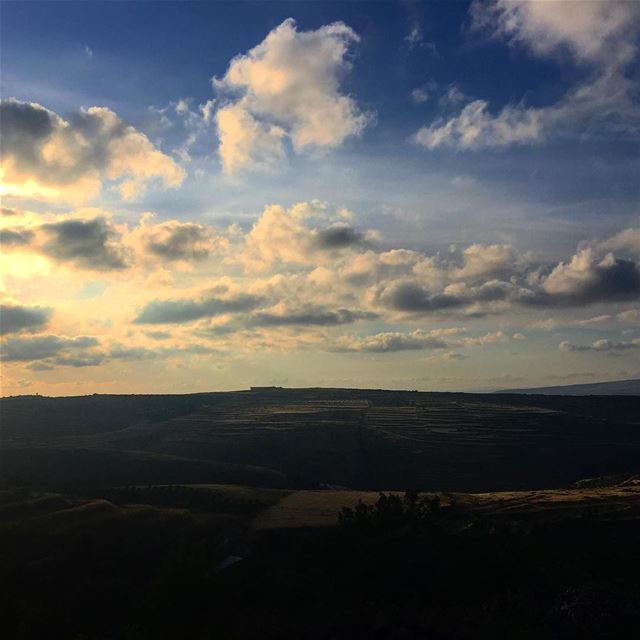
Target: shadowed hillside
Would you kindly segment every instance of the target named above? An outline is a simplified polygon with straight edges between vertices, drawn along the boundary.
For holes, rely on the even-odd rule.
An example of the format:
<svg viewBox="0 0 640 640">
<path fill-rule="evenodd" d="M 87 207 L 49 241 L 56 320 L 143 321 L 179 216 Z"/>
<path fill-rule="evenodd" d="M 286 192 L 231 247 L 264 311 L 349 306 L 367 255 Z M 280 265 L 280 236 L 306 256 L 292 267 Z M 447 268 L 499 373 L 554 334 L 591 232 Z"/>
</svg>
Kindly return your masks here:
<svg viewBox="0 0 640 640">
<path fill-rule="evenodd" d="M 317 389 L 274 389 L 258 391 L 166 396 L 92 396 L 72 398 L 19 397 L 2 399 L 2 438 L 0 480 L 41 489 L 62 489 L 148 483 L 237 483 L 258 486 L 313 488 L 329 485 L 374 490 L 403 490 L 409 487 L 425 490 L 486 491 L 558 487 L 589 477 L 640 471 L 640 397 L 573 397 L 426 393 L 365 390 Z"/>
</svg>

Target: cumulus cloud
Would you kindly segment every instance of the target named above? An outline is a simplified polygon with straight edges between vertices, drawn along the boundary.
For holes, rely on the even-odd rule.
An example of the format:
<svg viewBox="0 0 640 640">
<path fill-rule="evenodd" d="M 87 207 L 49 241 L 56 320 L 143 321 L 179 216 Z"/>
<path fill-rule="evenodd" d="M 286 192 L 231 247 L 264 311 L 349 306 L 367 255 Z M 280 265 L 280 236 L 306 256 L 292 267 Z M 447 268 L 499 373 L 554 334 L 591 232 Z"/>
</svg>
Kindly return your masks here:
<svg viewBox="0 0 640 640">
<path fill-rule="evenodd" d="M 220 154 L 224 169 L 227 173 L 272 163 L 284 154 L 283 139 L 288 138 L 296 154 L 311 148 L 330 148 L 340 145 L 347 137 L 359 134 L 370 120 L 370 116 L 360 110 L 354 99 L 340 92 L 341 77 L 351 69 L 347 56 L 350 46 L 360 39 L 345 23 L 337 22 L 312 31 L 298 31 L 294 20 L 288 19 L 277 27 L 257 46 L 232 60 L 223 78 L 214 78 L 214 85 L 221 94 L 241 96 L 219 109 L 216 116 L 220 139 Z"/>
<path fill-rule="evenodd" d="M 410 333 L 392 332 L 385 332 L 361 338 L 353 337 L 342 337 L 332 350 L 346 352 L 361 352 L 384 353 L 402 351 L 433 349 L 445 349 L 450 346 L 441 336 L 421 330 L 416 330 Z"/>
<path fill-rule="evenodd" d="M 125 268 L 128 264 L 127 253 L 124 247 L 118 243 L 119 235 L 114 226 L 110 221 L 102 217 L 88 220 L 72 219 L 42 225 L 38 228 L 43 232 L 46 238 L 41 248 L 44 254 L 58 261 L 72 263 L 82 268 L 97 270 L 116 270 Z"/>
<path fill-rule="evenodd" d="M 514 287 L 509 283 L 498 281 L 488 281 L 477 287 L 468 287 L 464 284 L 447 286 L 443 291 L 434 291 L 417 281 L 401 281 L 392 283 L 379 294 L 379 301 L 383 306 L 397 311 L 409 313 L 429 313 L 460 309 L 471 306 L 475 303 L 492 303 L 508 299 Z M 475 315 L 480 315 L 476 310 Z"/>
<path fill-rule="evenodd" d="M 559 350 L 570 352 L 582 352 L 586 351 L 605 352 L 613 352 L 640 349 L 640 338 L 637 338 L 630 341 L 624 342 L 617 342 L 606 339 L 597 340 L 588 345 L 576 345 L 570 342 L 566 341 L 561 342 L 559 346 Z"/>
<path fill-rule="evenodd" d="M 599 244 L 599 248 L 606 251 L 627 251 L 633 254 L 640 255 L 640 228 L 630 228 L 624 230 L 605 240 Z"/>
<path fill-rule="evenodd" d="M 223 238 L 210 226 L 201 224 L 181 222 L 174 220 L 156 224 L 150 223 L 150 217 L 145 217 L 136 233 L 140 237 L 143 251 L 163 260 L 172 261 L 182 260 L 191 261 L 198 261 L 206 259 L 215 249 L 227 247 L 228 242 Z"/>
<path fill-rule="evenodd" d="M 530 49 L 535 55 L 546 56 L 569 52 L 574 61 L 584 65 L 592 71 L 586 81 L 572 88 L 556 103 L 541 107 L 528 107 L 524 104 L 509 104 L 492 113 L 486 100 L 478 99 L 469 102 L 455 115 L 439 118 L 429 125 L 421 128 L 414 134 L 412 141 L 430 150 L 442 147 L 470 150 L 486 148 L 502 148 L 516 144 L 542 143 L 553 133 L 579 132 L 586 133 L 599 129 L 635 134 L 640 130 L 640 115 L 636 98 L 637 84 L 625 74 L 626 65 L 637 55 L 636 36 L 640 28 L 640 5 L 632 2 L 605 1 L 575 2 L 532 2 L 525 0 L 496 0 L 492 2 L 474 2 L 471 10 L 473 27 L 487 32 L 492 36 Z"/>
<path fill-rule="evenodd" d="M 507 146 L 537 141 L 541 138 L 543 127 L 543 112 L 538 109 L 526 109 L 516 106 L 507 106 L 494 116 L 489 113 L 486 100 L 474 100 L 465 106 L 459 114 L 449 119 L 438 119 L 433 124 L 420 128 L 413 137 L 414 142 L 430 150 L 440 147 L 460 148 L 464 150 Z"/>
<path fill-rule="evenodd" d="M 15 337 L 9 338 L 0 343 L 0 359 L 7 362 L 32 361 L 56 357 L 61 354 L 68 358 L 78 351 L 97 346 L 99 342 L 95 337 L 83 336 L 72 338 L 66 338 L 54 335 L 41 335 L 32 337 Z"/>
<path fill-rule="evenodd" d="M 479 346 L 488 346 L 508 342 L 511 338 L 501 330 L 478 337 L 470 337 L 454 338 L 457 334 L 465 332 L 464 328 L 454 327 L 427 331 L 418 329 L 408 333 L 398 332 L 384 332 L 362 338 L 345 336 L 339 339 L 333 349 L 337 351 L 362 351 L 380 353 L 414 350 L 432 350 Z M 449 360 L 456 359 L 462 359 L 466 356 L 457 353 L 449 352 L 444 357 Z"/>
<path fill-rule="evenodd" d="M 216 119 L 220 141 L 219 152 L 225 173 L 230 174 L 246 168 L 259 169 L 269 169 L 274 167 L 285 155 L 284 137 L 286 132 L 279 126 L 259 121 L 241 104 L 232 104 L 217 110 Z"/>
<path fill-rule="evenodd" d="M 34 233 L 26 228 L 16 227 L 14 228 L 6 228 L 0 229 L 0 244 L 6 247 L 19 247 L 28 246 L 32 241 L 34 237 Z"/>
<path fill-rule="evenodd" d="M 638 29 L 637 20 L 640 13 L 637 3 L 618 0 L 592 0 L 537 2 L 526 0 L 496 0 L 492 2 L 473 2 L 471 13 L 474 28 L 487 31 L 495 37 L 503 38 L 515 44 L 524 45 L 539 56 L 550 56 L 568 53 L 579 62 L 592 64 L 619 60 L 628 61 L 635 51 L 632 40 Z"/>
<path fill-rule="evenodd" d="M 27 331 L 31 332 L 40 330 L 47 325 L 53 313 L 52 309 L 38 306 L 26 306 L 10 303 L 3 303 L 0 303 L 0 335 Z"/>
<path fill-rule="evenodd" d="M 464 261 L 463 266 L 459 269 L 454 271 L 453 276 L 458 279 L 467 280 L 475 280 L 479 278 L 485 278 L 489 276 L 507 276 L 513 273 L 516 256 L 514 248 L 510 245 L 501 244 L 489 245 L 474 244 L 463 250 L 463 257 Z"/>
<path fill-rule="evenodd" d="M 252 315 L 248 322 L 249 326 L 266 327 L 291 326 L 336 326 L 353 323 L 359 320 L 370 320 L 376 318 L 377 314 L 370 312 L 346 309 L 328 310 L 310 307 L 302 311 L 279 312 L 275 313 L 269 312 L 259 312 Z"/>
<path fill-rule="evenodd" d="M 631 300 L 640 297 L 640 271 L 637 264 L 631 261 L 616 258 L 610 253 L 598 260 L 592 248 L 585 248 L 574 255 L 570 262 L 558 264 L 544 281 L 542 285 L 542 292 L 525 302 L 575 305 L 599 302 Z"/>
<path fill-rule="evenodd" d="M 501 330 L 496 332 L 491 332 L 479 337 L 469 337 L 461 339 L 458 343 L 464 346 L 482 346 L 499 344 L 507 342 L 511 339 L 519 340 L 523 338 L 514 337 L 515 335 L 520 336 L 523 334 L 514 334 L 511 338 Z"/>
<path fill-rule="evenodd" d="M 150 349 L 143 346 L 115 344 L 103 344 L 96 338 L 89 336 L 69 337 L 54 335 L 40 335 L 31 337 L 10 337 L 0 342 L 0 361 L 15 363 L 29 363 L 28 368 L 35 371 L 48 371 L 58 366 L 79 368 L 99 366 L 111 361 L 133 361 L 168 358 L 183 355 L 204 355 L 216 353 L 215 349 L 204 345 L 194 344 L 179 345 Z"/>
<path fill-rule="evenodd" d="M 93 107 L 73 113 L 66 119 L 38 104 L 9 99 L 0 102 L 0 119 L 3 142 L 0 161 L 2 179 L 9 194 L 43 199 L 83 201 L 99 194 L 103 182 L 114 184 L 125 199 L 138 195 L 150 180 L 160 180 L 168 187 L 178 187 L 184 179 L 184 172 L 173 160 L 155 147 L 144 134 L 123 122 L 112 110 L 101 107 Z"/>
<path fill-rule="evenodd" d="M 366 245 L 368 241 L 368 235 L 355 229 L 349 223 L 336 223 L 325 229 L 317 231 L 314 239 L 314 243 L 318 248 L 327 250 L 344 248 L 356 245 Z"/>
<path fill-rule="evenodd" d="M 190 299 L 170 300 L 159 300 L 153 301 L 144 306 L 133 322 L 137 324 L 167 324 L 186 323 L 204 318 L 208 318 L 229 313 L 244 312 L 251 311 L 263 304 L 266 300 L 261 296 L 242 293 L 225 297 L 215 296 L 209 296 L 194 300 Z"/>
<path fill-rule="evenodd" d="M 276 262 L 303 265 L 323 260 L 317 253 L 324 251 L 337 251 L 365 246 L 374 239 L 375 234 L 371 232 L 360 232 L 349 224 L 339 220 L 334 221 L 327 227 L 320 229 L 310 226 L 309 222 L 315 220 L 326 224 L 327 219 L 345 216 L 344 210 L 332 215 L 323 203 L 317 201 L 297 203 L 288 209 L 280 205 L 271 205 L 265 208 L 261 216 L 244 238 L 244 248 L 236 258 L 248 268 L 254 270 L 264 270 Z"/>
<path fill-rule="evenodd" d="M 93 217 L 82 217 L 91 214 L 95 214 L 95 210 L 80 210 L 61 219 L 51 216 L 47 216 L 52 222 L 17 226 L 0 229 L 0 240 L 5 250 L 42 254 L 54 261 L 73 265 L 82 269 L 107 271 L 124 269 L 138 263 L 153 269 L 155 263 L 167 263 L 179 261 L 194 262 L 203 261 L 214 252 L 224 255 L 229 246 L 229 240 L 209 225 L 171 220 L 155 224 L 153 214 L 145 214 L 138 225 L 132 229 L 126 225 L 114 223 L 106 214 Z"/>
</svg>

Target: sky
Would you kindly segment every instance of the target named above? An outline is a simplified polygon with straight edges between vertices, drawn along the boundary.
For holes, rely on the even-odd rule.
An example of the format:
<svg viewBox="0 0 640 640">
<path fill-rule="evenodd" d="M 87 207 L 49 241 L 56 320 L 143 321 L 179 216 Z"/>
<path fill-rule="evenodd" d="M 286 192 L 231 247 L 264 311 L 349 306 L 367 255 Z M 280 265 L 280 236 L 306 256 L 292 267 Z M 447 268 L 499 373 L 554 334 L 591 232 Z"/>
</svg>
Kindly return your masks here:
<svg viewBox="0 0 640 640">
<path fill-rule="evenodd" d="M 247 388 L 251 385 L 350 387 L 432 390 L 484 390 L 603 381 L 640 376 L 640 2 L 545 0 L 322 2 L 0 2 L 0 198 L 0 351 L 2 394 L 179 393 Z"/>
</svg>

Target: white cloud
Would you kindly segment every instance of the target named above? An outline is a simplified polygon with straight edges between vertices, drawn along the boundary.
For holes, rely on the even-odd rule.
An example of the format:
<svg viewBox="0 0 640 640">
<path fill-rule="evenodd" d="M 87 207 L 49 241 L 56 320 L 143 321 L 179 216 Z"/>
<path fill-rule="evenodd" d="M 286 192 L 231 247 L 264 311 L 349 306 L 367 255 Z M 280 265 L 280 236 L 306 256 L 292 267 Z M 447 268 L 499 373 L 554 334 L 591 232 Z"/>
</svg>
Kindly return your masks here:
<svg viewBox="0 0 640 640">
<path fill-rule="evenodd" d="M 629 228 L 618 233 L 600 243 L 599 247 L 606 251 L 628 251 L 635 254 L 640 254 L 640 228 Z"/>
<path fill-rule="evenodd" d="M 0 175 L 4 183 L 3 192 L 13 196 L 34 197 L 39 199 L 81 202 L 98 195 L 103 183 L 113 183 L 126 200 L 139 194 L 151 180 L 160 180 L 168 187 L 177 188 L 185 177 L 184 171 L 169 157 L 156 148 L 143 133 L 124 122 L 110 109 L 102 107 L 84 108 L 65 119 L 38 104 L 8 99 L 1 102 L 2 115 L 0 119 L 3 139 Z"/>
<path fill-rule="evenodd" d="M 638 3 L 622 0 L 550 0 L 542 1 L 520 0 L 496 0 L 492 2 L 473 2 L 471 13 L 474 27 L 489 31 L 494 35 L 528 47 L 536 54 L 543 56 L 555 55 L 567 50 L 580 62 L 597 63 L 604 61 L 628 61 L 633 54 L 632 36 L 637 29 L 637 20 L 640 10 Z"/>
<path fill-rule="evenodd" d="M 413 90 L 410 95 L 412 100 L 415 104 L 423 104 L 429 100 L 429 94 L 424 88 L 418 87 Z"/>
<path fill-rule="evenodd" d="M 241 94 L 239 98 L 219 110 L 217 116 L 220 139 L 220 153 L 224 168 L 229 173 L 245 168 L 259 166 L 264 155 L 271 159 L 282 155 L 282 139 L 286 134 L 297 154 L 311 148 L 331 148 L 339 145 L 349 136 L 359 134 L 370 120 L 370 115 L 362 112 L 352 97 L 340 93 L 340 78 L 351 69 L 347 56 L 350 45 L 359 41 L 358 35 L 344 23 L 338 22 L 321 27 L 314 31 L 298 31 L 294 20 L 288 19 L 269 33 L 262 43 L 232 60 L 226 73 L 221 79 L 214 78 L 214 85 L 221 94 Z"/>
<path fill-rule="evenodd" d="M 603 339 L 597 340 L 590 344 L 586 345 L 576 345 L 568 341 L 564 341 L 559 344 L 559 349 L 568 352 L 582 352 L 586 351 L 605 352 L 616 352 L 640 349 L 640 337 L 629 341 L 615 342 L 608 339 Z"/>
<path fill-rule="evenodd" d="M 470 150 L 489 148 L 503 148 L 511 145 L 541 143 L 553 135 L 572 133 L 588 134 L 600 130 L 637 135 L 640 130 L 640 111 L 637 104 L 636 83 L 625 74 L 625 69 L 638 52 L 635 39 L 640 27 L 640 2 L 568 1 L 497 0 L 493 2 L 474 2 L 471 11 L 474 27 L 487 31 L 493 36 L 529 48 L 535 55 L 546 56 L 569 50 L 574 60 L 592 69 L 587 81 L 570 89 L 557 103 L 541 107 L 528 107 L 523 104 L 508 104 L 492 114 L 486 100 L 479 99 L 469 102 L 457 114 L 439 119 L 419 129 L 412 138 L 414 142 L 430 150 L 442 147 Z"/>
<path fill-rule="evenodd" d="M 469 279 L 474 280 L 481 277 L 486 277 L 492 275 L 503 275 L 513 271 L 514 264 L 516 260 L 516 253 L 512 246 L 503 244 L 487 245 L 473 244 L 465 249 L 463 253 L 464 263 L 460 269 L 454 271 L 453 277 L 464 280 Z"/>
<path fill-rule="evenodd" d="M 229 174 L 248 167 L 265 169 L 271 167 L 285 156 L 283 141 L 285 133 L 281 127 L 259 121 L 246 109 L 240 104 L 232 104 L 219 110 L 216 116 L 220 142 L 219 151 L 223 164 L 224 171 Z"/>
<path fill-rule="evenodd" d="M 539 140 L 542 133 L 541 111 L 510 106 L 506 107 L 495 117 L 489 113 L 487 101 L 476 100 L 466 105 L 458 115 L 446 120 L 439 120 L 429 126 L 421 127 L 412 139 L 418 144 L 430 150 L 443 146 L 464 149 L 473 149 L 497 147 L 526 143 Z"/>
</svg>

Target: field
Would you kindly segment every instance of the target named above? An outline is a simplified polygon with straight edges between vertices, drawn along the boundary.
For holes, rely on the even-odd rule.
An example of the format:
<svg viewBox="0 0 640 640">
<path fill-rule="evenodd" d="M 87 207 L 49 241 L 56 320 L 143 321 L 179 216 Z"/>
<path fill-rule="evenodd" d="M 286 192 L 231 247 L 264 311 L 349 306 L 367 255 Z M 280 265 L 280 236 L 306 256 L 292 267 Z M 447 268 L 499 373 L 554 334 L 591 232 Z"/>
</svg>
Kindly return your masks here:
<svg viewBox="0 0 640 640">
<path fill-rule="evenodd" d="M 46 637 L 85 640 L 245 639 L 396 640 L 628 639 L 640 625 L 640 411 L 638 397 L 582 397 L 446 394 L 357 390 L 307 389 L 168 396 L 93 396 L 73 398 L 3 398 L 0 452 L 0 580 L 11 587 L 0 594 L 0 618 L 9 637 L 23 640 Z"/>
<path fill-rule="evenodd" d="M 66 490 L 80 486 L 99 487 L 147 483 L 231 483 L 265 487 L 314 488 L 332 487 L 366 490 L 407 490 L 486 491 L 551 488 L 567 485 L 584 478 L 640 471 L 640 397 L 579 397 L 449 394 L 355 390 L 304 389 L 169 396 L 93 396 L 61 399 L 32 397 L 2 399 L 0 406 L 3 415 L 0 479 L 41 489 Z"/>
</svg>

